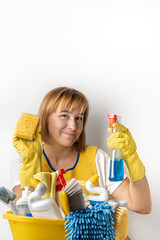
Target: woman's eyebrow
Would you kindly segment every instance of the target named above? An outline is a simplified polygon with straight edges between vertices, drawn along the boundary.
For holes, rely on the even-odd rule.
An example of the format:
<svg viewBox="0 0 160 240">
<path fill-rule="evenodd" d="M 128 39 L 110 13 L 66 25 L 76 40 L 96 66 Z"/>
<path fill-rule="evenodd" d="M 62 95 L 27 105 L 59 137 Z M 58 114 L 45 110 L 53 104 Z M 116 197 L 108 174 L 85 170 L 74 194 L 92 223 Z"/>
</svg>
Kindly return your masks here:
<svg viewBox="0 0 160 240">
<path fill-rule="evenodd" d="M 61 113 L 73 113 L 70 111 L 66 110 L 62 110 Z M 82 113 L 78 113 L 78 115 L 84 115 L 83 111 Z"/>
<path fill-rule="evenodd" d="M 66 113 L 72 113 L 70 111 L 66 110 L 62 110 L 61 113 L 65 112 Z"/>
</svg>

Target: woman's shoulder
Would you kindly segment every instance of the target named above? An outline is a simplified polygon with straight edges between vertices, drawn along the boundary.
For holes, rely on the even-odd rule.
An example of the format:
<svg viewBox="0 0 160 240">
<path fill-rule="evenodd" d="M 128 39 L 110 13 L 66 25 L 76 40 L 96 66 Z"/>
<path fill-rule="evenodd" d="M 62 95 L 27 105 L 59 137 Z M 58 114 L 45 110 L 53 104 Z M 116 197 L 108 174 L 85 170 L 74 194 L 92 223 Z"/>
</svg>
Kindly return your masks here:
<svg viewBox="0 0 160 240">
<path fill-rule="evenodd" d="M 104 157 L 108 159 L 109 157 L 108 153 L 100 147 L 98 146 L 91 145 L 87 145 L 85 151 L 92 151 L 92 150 L 96 152 L 96 155 L 100 157 Z"/>
<path fill-rule="evenodd" d="M 108 159 L 109 157 L 108 153 L 106 151 L 99 147 L 97 150 L 97 155 L 102 156 Z"/>
<path fill-rule="evenodd" d="M 85 149 L 85 150 L 90 149 L 96 149 L 97 151 L 102 153 L 107 154 L 107 152 L 105 150 L 98 146 L 92 145 L 87 145 Z"/>
</svg>

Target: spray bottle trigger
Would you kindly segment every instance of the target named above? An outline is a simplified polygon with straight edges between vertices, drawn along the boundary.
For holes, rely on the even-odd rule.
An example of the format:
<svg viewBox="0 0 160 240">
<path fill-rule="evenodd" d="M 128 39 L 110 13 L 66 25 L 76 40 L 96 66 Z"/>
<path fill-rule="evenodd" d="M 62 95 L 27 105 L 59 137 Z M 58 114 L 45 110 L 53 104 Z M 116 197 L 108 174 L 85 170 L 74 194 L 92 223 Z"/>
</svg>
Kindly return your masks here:
<svg viewBox="0 0 160 240">
<path fill-rule="evenodd" d="M 109 128 L 113 128 L 113 124 L 117 122 L 117 115 L 113 114 L 109 114 L 107 115 L 109 119 Z"/>
</svg>

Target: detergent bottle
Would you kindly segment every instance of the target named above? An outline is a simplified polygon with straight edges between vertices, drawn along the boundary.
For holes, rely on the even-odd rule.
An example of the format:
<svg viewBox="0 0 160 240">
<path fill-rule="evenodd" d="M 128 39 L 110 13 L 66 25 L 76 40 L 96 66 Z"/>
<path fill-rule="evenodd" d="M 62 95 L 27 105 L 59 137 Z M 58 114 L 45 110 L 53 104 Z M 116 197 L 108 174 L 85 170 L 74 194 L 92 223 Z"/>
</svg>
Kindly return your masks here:
<svg viewBox="0 0 160 240">
<path fill-rule="evenodd" d="M 29 191 L 29 187 L 25 187 L 25 189 L 26 190 L 22 191 L 22 197 L 18 200 L 16 204 L 17 208 L 19 214 L 25 216 L 30 216 L 31 213 L 28 206 L 28 198 L 31 193 L 31 191 Z"/>
<path fill-rule="evenodd" d="M 122 153 L 120 149 L 117 149 L 111 148 L 110 165 L 109 180 L 112 181 L 122 181 L 124 178 L 124 165 L 122 155 Z M 108 114 L 109 122 L 109 128 L 112 128 L 113 128 L 113 131 L 114 132 L 119 131 L 114 128 L 113 127 L 113 124 L 117 122 L 117 115 L 113 114 Z"/>
<path fill-rule="evenodd" d="M 42 197 L 46 192 L 47 191 L 47 187 L 41 182 L 40 182 L 37 187 L 35 191 L 30 194 L 28 198 L 28 205 L 33 217 L 38 218 L 55 219 L 63 219 L 63 218 L 57 205 L 56 201 L 52 198 L 42 198 Z"/>
</svg>

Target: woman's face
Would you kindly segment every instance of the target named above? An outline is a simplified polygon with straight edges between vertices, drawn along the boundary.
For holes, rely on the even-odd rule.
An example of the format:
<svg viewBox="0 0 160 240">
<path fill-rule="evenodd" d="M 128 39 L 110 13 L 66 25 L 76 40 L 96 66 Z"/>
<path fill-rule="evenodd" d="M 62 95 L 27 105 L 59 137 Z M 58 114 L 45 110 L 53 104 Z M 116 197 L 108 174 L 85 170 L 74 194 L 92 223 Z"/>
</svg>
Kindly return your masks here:
<svg viewBox="0 0 160 240">
<path fill-rule="evenodd" d="M 83 126 L 84 114 L 80 112 L 80 107 L 73 109 L 69 110 L 69 108 L 67 109 L 62 109 L 60 105 L 59 105 L 56 111 L 51 114 L 48 118 L 48 128 L 50 140 L 51 140 L 53 144 L 57 144 L 61 146 L 67 147 L 71 147 L 74 144 L 81 134 L 83 129 Z"/>
</svg>

